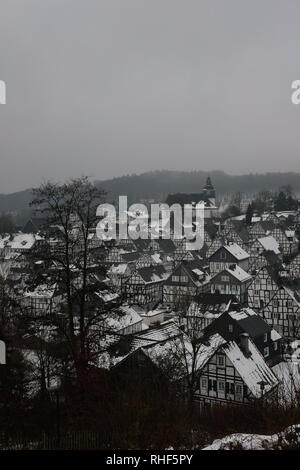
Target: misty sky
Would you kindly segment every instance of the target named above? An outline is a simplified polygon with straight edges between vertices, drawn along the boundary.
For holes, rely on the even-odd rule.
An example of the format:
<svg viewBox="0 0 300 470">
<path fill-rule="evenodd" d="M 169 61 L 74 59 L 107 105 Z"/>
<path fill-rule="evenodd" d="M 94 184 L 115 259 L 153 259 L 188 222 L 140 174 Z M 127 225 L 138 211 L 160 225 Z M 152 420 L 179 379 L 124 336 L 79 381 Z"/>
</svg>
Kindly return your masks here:
<svg viewBox="0 0 300 470">
<path fill-rule="evenodd" d="M 300 1 L 294 0 L 0 0 L 0 78 L 7 83 L 7 105 L 0 105 L 0 193 L 11 192 L 40 184 L 43 178 L 63 179 L 84 174 L 99 179 L 157 169 L 202 170 L 222 169 L 232 174 L 272 171 L 300 171 L 300 107 L 291 104 L 291 82 L 300 77 Z"/>
</svg>

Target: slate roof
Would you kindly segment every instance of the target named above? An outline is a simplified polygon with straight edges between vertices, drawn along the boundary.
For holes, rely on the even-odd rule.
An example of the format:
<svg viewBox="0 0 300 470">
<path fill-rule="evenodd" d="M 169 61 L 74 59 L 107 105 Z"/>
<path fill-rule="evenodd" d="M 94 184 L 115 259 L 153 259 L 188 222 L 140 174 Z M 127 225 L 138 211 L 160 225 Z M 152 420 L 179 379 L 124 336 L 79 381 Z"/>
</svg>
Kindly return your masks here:
<svg viewBox="0 0 300 470">
<path fill-rule="evenodd" d="M 237 303 L 236 297 L 232 295 L 213 293 L 202 293 L 194 297 L 193 302 L 197 305 L 197 309 L 200 313 L 204 313 L 208 311 L 218 313 L 222 312 L 228 309 L 232 303 Z"/>
<path fill-rule="evenodd" d="M 160 282 L 166 280 L 166 279 L 169 275 L 169 273 L 165 270 L 164 266 L 159 265 L 155 265 L 157 266 L 153 266 L 140 268 L 137 271 L 145 283 Z"/>
</svg>

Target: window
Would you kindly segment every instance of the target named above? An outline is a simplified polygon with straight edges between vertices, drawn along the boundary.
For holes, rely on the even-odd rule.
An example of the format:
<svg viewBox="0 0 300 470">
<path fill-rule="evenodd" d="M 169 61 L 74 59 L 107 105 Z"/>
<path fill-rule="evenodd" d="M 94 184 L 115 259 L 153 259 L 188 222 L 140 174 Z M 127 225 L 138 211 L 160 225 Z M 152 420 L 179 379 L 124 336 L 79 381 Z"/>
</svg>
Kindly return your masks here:
<svg viewBox="0 0 300 470">
<path fill-rule="evenodd" d="M 233 330 L 233 325 L 231 324 L 228 325 L 229 332 L 231 332 L 232 334 Z"/>
<path fill-rule="evenodd" d="M 274 351 L 277 351 L 278 349 L 278 343 L 276 342 L 274 342 Z"/>
<path fill-rule="evenodd" d="M 188 282 L 188 277 L 186 276 L 181 276 L 181 282 L 186 283 Z"/>
<path fill-rule="evenodd" d="M 264 350 L 264 357 L 268 357 L 269 355 L 269 347 L 265 347 Z"/>
<path fill-rule="evenodd" d="M 219 355 L 218 358 L 218 366 L 223 367 L 225 366 L 225 357 L 223 355 Z"/>
<path fill-rule="evenodd" d="M 221 252 L 220 257 L 222 259 L 226 259 L 226 252 L 222 251 L 224 252 Z"/>
<path fill-rule="evenodd" d="M 234 393 L 234 383 L 230 382 L 226 382 L 226 394 L 229 394 L 233 395 Z"/>
<path fill-rule="evenodd" d="M 225 389 L 225 382 L 223 381 L 218 381 L 218 390 L 223 392 Z"/>
<path fill-rule="evenodd" d="M 205 378 L 201 379 L 201 388 L 207 389 L 207 384 L 208 386 L 207 380 L 208 379 Z"/>
<path fill-rule="evenodd" d="M 177 276 L 173 275 L 172 277 L 172 281 L 175 282 L 179 282 L 179 276 Z"/>
<path fill-rule="evenodd" d="M 266 333 L 264 333 L 264 342 L 267 342 L 268 340 L 268 334 Z"/>
<path fill-rule="evenodd" d="M 229 277 L 227 276 L 221 276 L 221 281 L 224 282 L 229 282 Z"/>
<path fill-rule="evenodd" d="M 235 385 L 235 390 L 237 395 L 242 395 L 242 389 L 243 391 L 242 385 L 238 384 Z"/>
</svg>

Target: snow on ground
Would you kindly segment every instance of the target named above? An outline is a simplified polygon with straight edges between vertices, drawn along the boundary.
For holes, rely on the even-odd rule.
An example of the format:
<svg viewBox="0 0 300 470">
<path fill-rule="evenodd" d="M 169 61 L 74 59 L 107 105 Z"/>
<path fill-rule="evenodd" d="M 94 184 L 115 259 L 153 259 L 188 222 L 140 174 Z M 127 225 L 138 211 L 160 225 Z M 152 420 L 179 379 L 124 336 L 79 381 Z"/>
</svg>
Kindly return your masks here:
<svg viewBox="0 0 300 470">
<path fill-rule="evenodd" d="M 238 433 L 229 435 L 221 439 L 217 439 L 210 445 L 201 450 L 228 450 L 236 448 L 241 448 L 240 445 L 245 450 L 263 450 L 266 443 L 272 442 L 273 436 L 267 435 L 249 434 Z"/>
<path fill-rule="evenodd" d="M 300 443 L 300 425 L 293 425 L 276 434 L 270 435 L 249 434 L 239 433 L 229 435 L 224 437 L 225 438 L 215 440 L 212 444 L 202 449 L 203 450 L 266 450 L 270 450 L 274 446 L 278 445 L 278 450 L 289 445 Z M 291 434 L 294 438 L 290 439 Z"/>
</svg>

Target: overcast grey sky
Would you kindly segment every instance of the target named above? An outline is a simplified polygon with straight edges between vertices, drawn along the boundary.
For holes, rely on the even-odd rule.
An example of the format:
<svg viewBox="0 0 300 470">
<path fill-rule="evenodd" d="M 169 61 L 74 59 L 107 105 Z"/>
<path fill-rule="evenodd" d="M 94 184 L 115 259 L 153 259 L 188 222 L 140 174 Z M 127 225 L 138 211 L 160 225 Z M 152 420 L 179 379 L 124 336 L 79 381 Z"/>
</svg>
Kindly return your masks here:
<svg viewBox="0 0 300 470">
<path fill-rule="evenodd" d="M 7 83 L 7 105 L 0 105 L 0 152 L 1 158 L 0 193 L 13 191 L 39 184 L 42 178 L 62 179 L 87 174 L 99 179 L 157 169 L 222 169 L 230 173 L 277 171 L 300 171 L 300 106 L 291 105 L 291 81 L 300 78 L 300 0 L 0 0 L 0 78 Z"/>
</svg>

